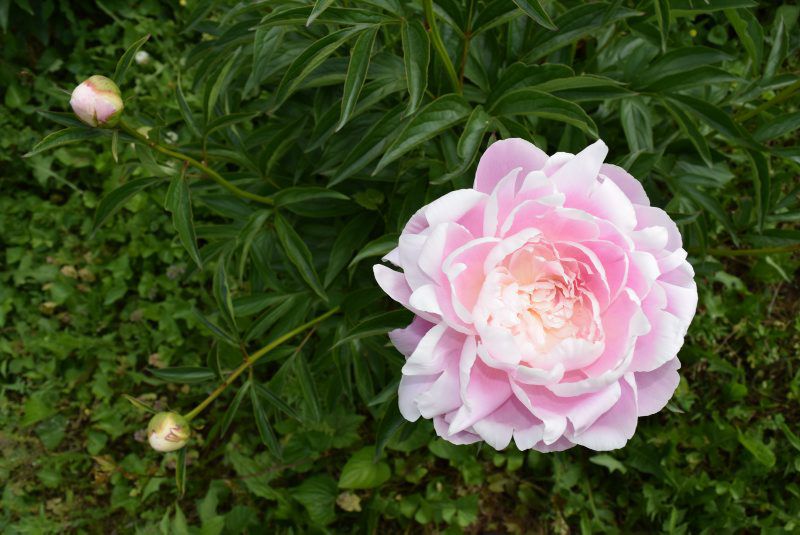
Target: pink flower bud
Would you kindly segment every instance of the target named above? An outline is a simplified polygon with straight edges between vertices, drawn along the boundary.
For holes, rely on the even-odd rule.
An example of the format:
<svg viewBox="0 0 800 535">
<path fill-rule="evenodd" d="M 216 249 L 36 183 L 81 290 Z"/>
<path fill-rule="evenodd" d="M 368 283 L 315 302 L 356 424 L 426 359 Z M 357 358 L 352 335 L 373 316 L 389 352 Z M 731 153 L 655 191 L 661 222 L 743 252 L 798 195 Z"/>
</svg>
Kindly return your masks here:
<svg viewBox="0 0 800 535">
<path fill-rule="evenodd" d="M 168 452 L 177 450 L 183 448 L 186 444 L 190 435 L 190 428 L 186 419 L 179 414 L 172 412 L 162 412 L 155 415 L 148 424 L 147 432 L 149 444 L 157 451 L 162 452 Z"/>
<path fill-rule="evenodd" d="M 74 112 L 81 121 L 93 127 L 112 127 L 117 124 L 124 107 L 119 88 L 111 79 L 100 75 L 93 75 L 75 88 L 71 96 L 70 104 Z"/>
</svg>

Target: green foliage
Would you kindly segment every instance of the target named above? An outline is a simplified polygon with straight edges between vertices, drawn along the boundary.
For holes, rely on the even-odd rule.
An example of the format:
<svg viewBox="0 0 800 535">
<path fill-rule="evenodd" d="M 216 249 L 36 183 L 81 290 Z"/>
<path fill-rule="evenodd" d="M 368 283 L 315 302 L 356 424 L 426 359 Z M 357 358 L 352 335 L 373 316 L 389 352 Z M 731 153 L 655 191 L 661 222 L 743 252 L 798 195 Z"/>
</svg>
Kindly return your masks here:
<svg viewBox="0 0 800 535">
<path fill-rule="evenodd" d="M 797 281 L 800 208 L 798 129 L 798 8 L 743 0 L 607 2 L 546 1 L 189 2 L 185 7 L 153 0 L 130 7 L 122 1 L 84 5 L 48 0 L 36 11 L 23 1 L 0 2 L 1 176 L 0 375 L 2 530 L 9 533 L 123 531 L 154 533 L 327 532 L 665 532 L 798 531 L 800 454 L 800 316 Z M 641 180 L 651 200 L 678 221 L 698 276 L 700 308 L 682 353 L 682 382 L 668 410 L 643 420 L 626 449 L 602 454 L 576 449 L 554 455 L 453 445 L 437 439 L 429 422 L 406 423 L 397 414 L 395 393 L 403 358 L 387 343 L 385 333 L 409 320 L 376 289 L 369 266 L 392 248 L 403 225 L 421 205 L 454 188 L 470 186 L 478 156 L 495 138 L 529 138 L 545 151 L 577 151 L 598 135 L 611 147 L 610 158 Z M 270 352 L 193 422 L 193 441 L 182 452 L 160 456 L 143 444 L 148 407 L 188 412 L 249 355 L 336 305 L 342 311 Z M 125 118 L 139 133 L 85 130 L 68 115 L 36 109 L 66 109 L 68 97 L 59 91 L 94 73 L 111 75 L 116 70 L 126 102 Z M 770 254 L 728 258 L 731 246 Z M 131 63 L 138 46 L 151 55 L 148 64 Z M 184 165 L 174 150 L 208 166 Z"/>
</svg>

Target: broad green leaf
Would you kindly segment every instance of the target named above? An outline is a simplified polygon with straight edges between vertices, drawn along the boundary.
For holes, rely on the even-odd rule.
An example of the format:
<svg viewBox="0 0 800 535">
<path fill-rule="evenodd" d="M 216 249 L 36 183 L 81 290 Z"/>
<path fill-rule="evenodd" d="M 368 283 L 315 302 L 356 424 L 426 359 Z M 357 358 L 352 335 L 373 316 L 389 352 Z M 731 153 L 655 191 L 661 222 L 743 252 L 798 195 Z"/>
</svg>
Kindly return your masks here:
<svg viewBox="0 0 800 535">
<path fill-rule="evenodd" d="M 765 219 L 768 215 L 770 210 L 771 200 L 772 182 L 767 159 L 761 152 L 752 150 L 747 151 L 753 170 L 753 178 L 756 204 L 757 224 L 759 229 L 763 229 Z"/>
<path fill-rule="evenodd" d="M 662 52 L 666 52 L 669 32 L 670 20 L 670 0 L 654 0 L 654 2 L 661 40 L 661 46 Z"/>
<path fill-rule="evenodd" d="M 291 296 L 284 296 L 282 301 L 276 307 L 252 323 L 244 339 L 249 341 L 260 337 L 272 327 L 283 317 L 298 305 L 298 300 L 303 299 L 303 295 L 295 294 Z"/>
<path fill-rule="evenodd" d="M 409 103 L 405 115 L 413 115 L 421 103 L 428 85 L 428 70 L 430 59 L 430 44 L 428 34 L 420 21 L 414 20 L 402 23 L 401 34 L 405 74 L 409 96 Z"/>
<path fill-rule="evenodd" d="M 482 106 L 479 105 L 474 108 L 467 121 L 463 132 L 459 139 L 457 146 L 457 155 L 468 166 L 474 159 L 477 153 L 484 135 L 490 123 L 491 118 L 484 110 Z"/>
<path fill-rule="evenodd" d="M 800 112 L 793 112 L 779 115 L 765 122 L 758 127 L 753 135 L 754 139 L 759 142 L 764 142 L 770 140 L 792 133 L 797 133 L 800 128 Z"/>
<path fill-rule="evenodd" d="M 183 497 L 186 489 L 187 469 L 187 448 L 183 447 L 177 453 L 175 479 L 179 498 Z M 186 520 L 179 506 L 176 503 L 176 514 L 174 522 L 175 533 L 188 533 L 186 526 Z"/>
<path fill-rule="evenodd" d="M 471 111 L 469 104 L 459 95 L 449 94 L 440 97 L 421 110 L 400 133 L 394 142 L 389 147 L 377 165 L 373 175 L 398 158 L 445 130 L 454 126 L 464 120 Z"/>
<path fill-rule="evenodd" d="M 342 469 L 338 484 L 338 487 L 344 489 L 368 489 L 378 487 L 389 479 L 391 475 L 391 471 L 388 464 L 382 461 L 375 462 L 374 457 L 375 447 L 365 447 L 351 456 Z"/>
<path fill-rule="evenodd" d="M 297 203 L 302 203 L 315 200 L 350 200 L 346 195 L 330 189 L 319 187 L 307 186 L 309 187 L 293 187 L 280 190 L 273 197 L 276 207 L 285 206 Z"/>
<path fill-rule="evenodd" d="M 540 89 L 544 84 L 550 81 L 574 76 L 574 72 L 568 66 L 558 64 L 530 65 L 519 62 L 512 64 L 502 72 L 498 81 L 492 85 L 491 91 L 486 101 L 489 108 L 503 95 L 515 89 L 537 86 L 539 90 L 550 91 L 546 88 Z"/>
<path fill-rule="evenodd" d="M 351 55 L 343 90 L 340 119 L 336 128 L 337 132 L 347 123 L 353 112 L 365 81 L 378 28 L 374 27 L 364 30 L 358 37 L 351 51 Z"/>
<path fill-rule="evenodd" d="M 350 220 L 342 229 L 339 233 L 332 247 L 325 274 L 324 281 L 324 287 L 328 288 L 338 275 L 346 266 L 357 250 L 363 245 L 376 222 L 374 215 L 369 213 L 362 213 Z"/>
<path fill-rule="evenodd" d="M 213 291 L 215 300 L 223 318 L 229 327 L 234 333 L 238 332 L 234 311 L 232 298 L 228 281 L 226 266 L 227 257 L 223 254 L 217 262 L 217 267 L 213 279 Z"/>
<path fill-rule="evenodd" d="M 338 494 L 337 483 L 333 478 L 326 474 L 319 474 L 304 478 L 300 485 L 289 490 L 289 495 L 304 506 L 313 525 L 318 526 L 325 526 L 336 520 L 335 502 Z"/>
<path fill-rule="evenodd" d="M 193 309 L 193 316 L 204 326 L 208 329 L 211 334 L 221 341 L 233 347 L 239 348 L 239 345 L 235 336 L 218 326 L 208 319 L 195 309 Z"/>
<path fill-rule="evenodd" d="M 334 0 L 316 0 L 313 6 L 306 22 L 306 26 L 310 26 L 328 7 L 330 7 Z"/>
<path fill-rule="evenodd" d="M 116 84 L 121 85 L 123 84 L 125 75 L 137 52 L 150 38 L 150 34 L 147 34 L 132 44 L 123 54 L 118 61 L 112 78 Z"/>
<path fill-rule="evenodd" d="M 716 84 L 742 81 L 740 78 L 724 69 L 712 66 L 700 66 L 683 71 L 657 78 L 655 81 L 642 88 L 647 91 L 657 92 L 664 92 L 698 86 L 709 86 Z"/>
<path fill-rule="evenodd" d="M 59 147 L 69 144 L 80 142 L 99 137 L 105 134 L 103 130 L 96 128 L 91 128 L 87 126 L 81 127 L 69 127 L 49 134 L 36 144 L 30 151 L 23 155 L 23 158 L 28 158 L 37 154 Z"/>
<path fill-rule="evenodd" d="M 636 86 L 647 87 L 653 86 L 661 80 L 674 75 L 685 75 L 689 70 L 710 65 L 732 59 L 730 55 L 722 51 L 708 47 L 695 46 L 673 49 L 655 60 L 634 79 Z"/>
<path fill-rule="evenodd" d="M 218 99 L 225 91 L 231 80 L 231 71 L 233 66 L 237 64 L 241 50 L 241 47 L 233 54 L 223 66 L 217 75 L 215 79 L 209 79 L 205 89 L 204 108 L 206 122 L 208 122 L 213 114 L 214 108 Z"/>
<path fill-rule="evenodd" d="M 625 99 L 621 101 L 620 115 L 623 129 L 630 151 L 635 152 L 642 150 L 653 150 L 652 122 L 649 108 L 645 103 L 643 97 L 636 97 Z"/>
<path fill-rule="evenodd" d="M 364 259 L 378 256 L 382 256 L 389 252 L 396 247 L 397 247 L 399 235 L 393 233 L 391 234 L 387 234 L 366 244 L 350 263 L 348 267 L 352 268 L 357 265 L 360 261 Z"/>
<path fill-rule="evenodd" d="M 298 421 L 302 420 L 296 411 L 295 411 L 271 390 L 264 385 L 255 382 L 254 388 L 256 389 L 256 393 L 261 397 L 263 401 L 284 413 L 288 416 Z"/>
<path fill-rule="evenodd" d="M 155 377 L 163 381 L 171 383 L 188 384 L 197 384 L 215 380 L 216 374 L 209 368 L 203 367 L 183 366 L 182 367 L 160 368 L 152 368 L 148 371 Z"/>
<path fill-rule="evenodd" d="M 376 432 L 376 443 L 374 453 L 374 460 L 378 461 L 382 455 L 386 445 L 406 421 L 400 412 L 396 397 L 393 397 L 388 403 L 385 411 L 378 425 Z"/>
<path fill-rule="evenodd" d="M 764 39 L 763 30 L 760 23 L 750 11 L 743 9 L 727 9 L 723 11 L 733 26 L 742 44 L 747 51 L 751 61 L 751 68 L 754 73 L 758 72 L 762 63 L 763 53 L 763 41 Z"/>
<path fill-rule="evenodd" d="M 661 102 L 677 122 L 680 129 L 689 139 L 695 147 L 707 165 L 711 166 L 713 163 L 708 145 L 705 139 L 698 129 L 692 118 L 678 105 L 664 98 Z"/>
<path fill-rule="evenodd" d="M 600 455 L 595 455 L 589 458 L 589 461 L 595 464 L 606 467 L 609 471 L 609 473 L 613 473 L 614 471 L 618 471 L 622 474 L 626 474 L 627 469 L 622 462 L 607 454 L 598 454 Z"/>
<path fill-rule="evenodd" d="M 273 96 L 273 109 L 277 109 L 301 84 L 319 66 L 337 49 L 357 32 L 357 29 L 346 28 L 331 33 L 311 44 L 293 61 L 286 71 Z"/>
<path fill-rule="evenodd" d="M 97 230 L 106 221 L 114 214 L 122 208 L 128 200 L 138 193 L 155 184 L 161 181 L 159 178 L 144 178 L 134 179 L 118 187 L 105 196 L 100 202 L 95 213 L 93 227 L 93 232 Z"/>
<path fill-rule="evenodd" d="M 189 106 L 182 89 L 180 73 L 178 74 L 175 86 L 176 98 L 178 102 L 180 112 L 183 119 L 191 131 L 195 136 L 200 137 L 200 128 L 198 127 L 193 114 Z"/>
<path fill-rule="evenodd" d="M 753 0 L 670 0 L 671 9 L 674 16 L 689 17 L 734 8 L 746 8 L 757 7 L 757 2 Z"/>
<path fill-rule="evenodd" d="M 539 83 L 531 84 L 531 88 L 547 93 L 588 88 L 607 88 L 622 89 L 622 84 L 615 80 L 602 76 L 590 75 L 570 76 L 556 78 Z"/>
<path fill-rule="evenodd" d="M 301 277 L 317 295 L 325 301 L 327 301 L 327 297 L 315 270 L 311 253 L 304 241 L 294 229 L 280 214 L 275 214 L 275 228 L 280 243 L 290 262 L 296 267 L 298 272 Z"/>
<path fill-rule="evenodd" d="M 518 89 L 505 94 L 499 99 L 488 112 L 494 116 L 531 115 L 565 122 L 578 128 L 594 137 L 598 137 L 597 128 L 593 121 L 580 106 L 568 101 L 534 89 Z"/>
<path fill-rule="evenodd" d="M 358 324 L 347 332 L 345 336 L 337 341 L 333 347 L 336 347 L 349 342 L 367 337 L 385 334 L 394 329 L 408 325 L 410 316 L 408 312 L 404 310 L 397 310 L 395 311 L 378 313 L 364 319 Z"/>
<path fill-rule="evenodd" d="M 686 95 L 671 95 L 670 98 L 678 103 L 686 110 L 696 116 L 700 117 L 704 122 L 731 141 L 738 144 L 758 150 L 761 148 L 750 138 L 748 133 L 732 120 L 730 114 L 723 111 L 710 102 Z"/>
<path fill-rule="evenodd" d="M 299 383 L 303 398 L 313 421 L 319 421 L 321 417 L 321 408 L 314 380 L 311 375 L 309 368 L 302 351 L 297 351 L 293 357 L 293 365 L 294 371 Z"/>
<path fill-rule="evenodd" d="M 369 24 L 379 24 L 389 22 L 394 19 L 374 10 L 354 8 L 345 8 L 332 6 L 317 14 L 315 21 L 319 24 L 364 25 Z M 312 7 L 308 6 L 273 11 L 264 17 L 255 29 L 287 25 L 305 25 L 311 15 Z"/>
<path fill-rule="evenodd" d="M 209 121 L 205 128 L 204 137 L 208 137 L 213 133 L 218 130 L 229 127 L 242 122 L 247 121 L 255 117 L 258 114 L 250 112 L 239 112 L 235 113 L 226 114 Z"/>
<path fill-rule="evenodd" d="M 401 121 L 402 106 L 397 106 L 388 112 L 363 135 L 363 137 L 347 155 L 328 184 L 329 188 L 340 183 L 360 171 L 385 152 L 385 148 L 396 138 L 399 132 L 398 127 Z"/>
<path fill-rule="evenodd" d="M 714 218 L 721 223 L 724 228 L 728 231 L 732 239 L 737 246 L 739 242 L 738 237 L 732 222 L 727 212 L 721 205 L 717 199 L 698 189 L 692 186 L 678 182 L 678 189 L 682 192 L 696 204 L 705 210 Z"/>
<path fill-rule="evenodd" d="M 220 438 L 225 436 L 237 413 L 245 396 L 247 395 L 248 391 L 251 387 L 251 382 L 247 381 L 239 389 L 224 413 L 219 434 Z"/>
<path fill-rule="evenodd" d="M 257 428 L 263 444 L 266 445 L 272 455 L 280 459 L 282 455 L 281 450 L 282 449 L 274 430 L 268 419 L 266 411 L 262 403 L 261 399 L 258 395 L 255 388 L 250 387 L 249 391 Z"/>
<path fill-rule="evenodd" d="M 547 12 L 538 0 L 513 0 L 516 5 L 527 15 L 536 22 L 545 28 L 556 31 L 558 28 L 554 24 Z"/>
<path fill-rule="evenodd" d="M 775 455 L 758 437 L 739 433 L 738 436 L 739 443 L 747 449 L 755 458 L 759 462 L 768 468 L 772 468 L 776 464 L 776 459 Z"/>
<path fill-rule="evenodd" d="M 183 176 L 177 175 L 171 179 L 165 199 L 165 209 L 171 212 L 173 223 L 182 244 L 196 264 L 202 269 L 202 262 L 197 244 L 192 212 L 190 192 L 189 188 Z"/>
</svg>

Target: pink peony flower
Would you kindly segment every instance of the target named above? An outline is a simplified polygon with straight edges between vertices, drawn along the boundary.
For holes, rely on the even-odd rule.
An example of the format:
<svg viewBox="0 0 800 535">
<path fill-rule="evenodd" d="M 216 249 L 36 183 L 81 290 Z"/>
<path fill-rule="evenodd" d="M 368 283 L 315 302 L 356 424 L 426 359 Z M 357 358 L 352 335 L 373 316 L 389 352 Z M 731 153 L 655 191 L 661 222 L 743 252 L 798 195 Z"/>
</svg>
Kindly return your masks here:
<svg viewBox="0 0 800 535">
<path fill-rule="evenodd" d="M 111 79 L 100 75 L 94 75 L 83 82 L 74 89 L 70 100 L 70 104 L 74 112 L 81 121 L 92 127 L 112 127 L 116 125 L 124 108 L 119 88 Z"/>
<path fill-rule="evenodd" d="M 407 357 L 399 389 L 399 408 L 406 419 L 432 418 L 437 434 L 455 445 L 483 440 L 498 450 L 505 448 L 513 439 L 520 450 L 560 451 L 578 444 L 598 451 L 620 448 L 632 437 L 639 417 L 656 413 L 664 407 L 679 383 L 677 354 L 696 309 L 697 290 L 677 226 L 662 209 L 652 207 L 640 183 L 620 167 L 602 163 L 609 149 L 599 140 L 578 154 L 556 153 L 550 157 L 523 139 L 508 139 L 492 144 L 479 161 L 473 189 L 454 190 L 419 210 L 405 226 L 397 247 L 383 259 L 403 269 L 401 273 L 379 264 L 373 267 L 376 280 L 388 295 L 416 314 L 410 326 L 389 333 L 394 346 Z"/>
</svg>

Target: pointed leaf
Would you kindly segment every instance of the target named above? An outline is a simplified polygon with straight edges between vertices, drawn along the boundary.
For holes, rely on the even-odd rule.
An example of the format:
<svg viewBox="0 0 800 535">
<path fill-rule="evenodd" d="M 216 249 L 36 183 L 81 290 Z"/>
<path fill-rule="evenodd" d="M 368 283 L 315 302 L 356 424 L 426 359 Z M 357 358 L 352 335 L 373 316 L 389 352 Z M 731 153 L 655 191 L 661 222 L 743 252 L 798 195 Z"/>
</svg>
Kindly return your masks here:
<svg viewBox="0 0 800 535">
<path fill-rule="evenodd" d="M 180 240 L 182 244 L 196 264 L 202 269 L 202 262 L 197 244 L 192 212 L 190 192 L 189 188 L 184 178 L 179 175 L 175 175 L 171 180 L 165 199 L 165 208 L 172 213 L 173 224 L 178 234 Z"/>
<path fill-rule="evenodd" d="M 114 74 L 112 78 L 116 84 L 120 85 L 123 83 L 126 72 L 133 60 L 136 53 L 150 38 L 150 34 L 149 33 L 132 44 L 123 54 L 118 61 Z"/>
<path fill-rule="evenodd" d="M 499 98 L 489 111 L 494 116 L 530 115 L 562 121 L 575 126 L 594 137 L 598 137 L 597 128 L 594 122 L 581 107 L 574 103 L 551 95 L 538 90 L 524 88 L 509 92 Z"/>
<path fill-rule="evenodd" d="M 97 229 L 107 220 L 127 203 L 133 196 L 147 188 L 159 182 L 159 178 L 150 177 L 136 179 L 129 181 L 107 194 L 100 202 L 96 210 L 94 219 L 93 232 Z"/>
<path fill-rule="evenodd" d="M 298 272 L 301 277 L 318 296 L 327 302 L 327 296 L 319 280 L 318 276 L 314 267 L 311 253 L 307 246 L 302 239 L 294 229 L 280 214 L 276 214 L 275 219 L 275 228 L 280 243 L 290 262 L 296 267 Z"/>
<path fill-rule="evenodd" d="M 60 130 L 47 135 L 28 152 L 22 158 L 28 158 L 34 155 L 65 145 L 93 139 L 105 135 L 101 129 L 85 127 L 71 127 Z"/>
<path fill-rule="evenodd" d="M 374 27 L 365 30 L 357 39 L 351 51 L 350 60 L 345 80 L 342 99 L 340 119 L 336 128 L 337 132 L 347 123 L 354 110 L 366 77 L 372 51 L 378 28 Z"/>
<path fill-rule="evenodd" d="M 409 96 L 409 103 L 405 115 L 411 115 L 416 112 L 423 99 L 428 83 L 428 70 L 430 59 L 430 44 L 428 34 L 420 21 L 413 20 L 409 22 L 404 22 L 401 29 L 401 35 L 405 73 Z"/>
<path fill-rule="evenodd" d="M 513 0 L 516 5 L 527 15 L 536 22 L 542 26 L 550 30 L 558 30 L 547 12 L 538 0 Z"/>
</svg>

